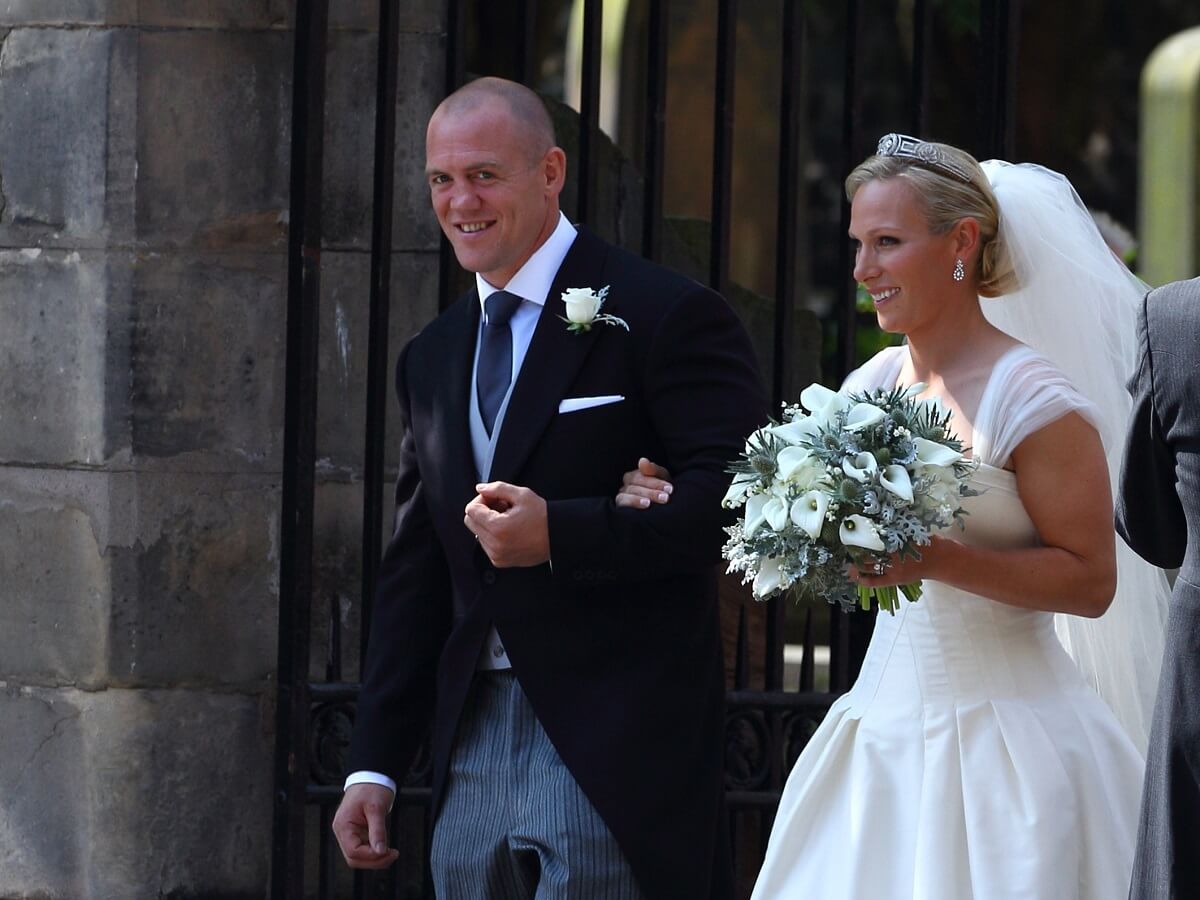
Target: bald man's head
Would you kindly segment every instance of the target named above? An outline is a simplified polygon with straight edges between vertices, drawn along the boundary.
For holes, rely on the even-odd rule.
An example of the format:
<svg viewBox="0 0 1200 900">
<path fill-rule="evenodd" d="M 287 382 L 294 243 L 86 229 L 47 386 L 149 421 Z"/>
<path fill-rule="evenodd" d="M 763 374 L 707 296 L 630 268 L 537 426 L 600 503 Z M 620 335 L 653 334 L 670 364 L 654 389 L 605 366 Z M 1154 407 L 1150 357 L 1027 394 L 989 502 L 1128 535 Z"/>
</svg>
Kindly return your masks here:
<svg viewBox="0 0 1200 900">
<path fill-rule="evenodd" d="M 553 124 L 545 105 L 536 93 L 521 84 L 497 77 L 483 77 L 470 82 L 445 98 L 434 112 L 431 123 L 443 116 L 459 116 L 485 108 L 506 110 L 512 121 L 531 162 L 541 159 L 556 143 Z"/>
<path fill-rule="evenodd" d="M 560 223 L 559 197 L 565 183 L 566 159 L 562 149 L 554 145 L 553 129 L 548 113 L 538 96 L 522 86 L 495 77 L 474 81 L 445 99 L 429 121 L 426 137 L 426 174 L 436 215 L 463 268 L 481 275 L 495 287 L 502 288 Z"/>
</svg>

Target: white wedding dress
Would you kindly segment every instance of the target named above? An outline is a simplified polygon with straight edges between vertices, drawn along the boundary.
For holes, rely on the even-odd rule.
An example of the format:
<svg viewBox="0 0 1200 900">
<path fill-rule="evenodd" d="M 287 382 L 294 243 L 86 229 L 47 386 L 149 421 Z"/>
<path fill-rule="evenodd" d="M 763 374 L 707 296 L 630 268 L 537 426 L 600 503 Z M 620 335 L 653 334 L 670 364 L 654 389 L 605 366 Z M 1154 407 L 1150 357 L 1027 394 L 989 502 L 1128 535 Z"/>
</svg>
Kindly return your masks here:
<svg viewBox="0 0 1200 900">
<path fill-rule="evenodd" d="M 851 690 L 835 702 L 789 775 L 753 900 L 1018 900 L 1125 900 L 1129 888 L 1144 760 L 1103 700 L 1094 692 L 1056 638 L 1053 614 L 1010 606 L 928 580 L 918 603 L 903 602 L 894 617 L 880 612 L 860 676 Z M 994 367 L 976 413 L 971 448 L 980 465 L 972 481 L 983 493 L 967 500 L 966 530 L 950 535 L 967 543 L 999 548 L 1035 546 L 1038 535 L 1017 494 L 1015 476 L 1002 467 L 1022 438 L 1074 408 L 1087 417 L 1091 408 L 1050 363 L 1025 346 L 1006 352 Z M 901 346 L 883 351 L 850 377 L 850 390 L 894 385 L 908 350 Z"/>
</svg>

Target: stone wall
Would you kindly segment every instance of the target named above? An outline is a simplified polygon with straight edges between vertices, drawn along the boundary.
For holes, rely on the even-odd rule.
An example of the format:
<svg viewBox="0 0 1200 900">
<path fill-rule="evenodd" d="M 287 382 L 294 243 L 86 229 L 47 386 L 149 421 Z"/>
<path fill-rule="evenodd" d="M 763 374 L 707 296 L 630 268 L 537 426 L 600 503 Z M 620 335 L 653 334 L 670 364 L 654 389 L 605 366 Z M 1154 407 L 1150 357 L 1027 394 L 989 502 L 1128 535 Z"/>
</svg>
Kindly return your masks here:
<svg viewBox="0 0 1200 900">
<path fill-rule="evenodd" d="M 237 898 L 266 896 L 269 868 L 283 383 L 293 2 L 281 0 L 10 0 L 0 4 L 0 782 L 0 898 Z M 376 3 L 367 0 L 331 2 L 326 153 L 318 515 L 319 606 L 353 583 L 359 509 L 370 210 Z M 402 3 L 392 348 L 436 309 L 436 228 L 422 187 L 423 124 L 442 90 L 441 1 Z"/>
</svg>

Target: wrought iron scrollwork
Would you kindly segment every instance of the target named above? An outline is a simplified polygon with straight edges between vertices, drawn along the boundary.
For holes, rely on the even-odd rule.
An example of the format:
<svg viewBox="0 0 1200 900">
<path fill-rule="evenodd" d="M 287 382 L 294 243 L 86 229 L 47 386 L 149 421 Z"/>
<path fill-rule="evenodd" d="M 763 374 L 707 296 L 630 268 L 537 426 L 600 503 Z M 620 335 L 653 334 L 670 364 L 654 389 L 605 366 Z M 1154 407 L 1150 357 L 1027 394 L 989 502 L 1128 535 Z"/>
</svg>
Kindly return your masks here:
<svg viewBox="0 0 1200 900">
<path fill-rule="evenodd" d="M 309 733 L 310 737 L 310 765 L 311 777 L 315 783 L 324 785 L 341 783 L 345 776 L 345 769 L 354 723 L 354 705 L 348 701 L 314 705 L 311 712 Z"/>
<path fill-rule="evenodd" d="M 777 797 L 793 765 L 828 710 L 832 697 L 824 694 L 740 691 L 730 695 L 725 725 L 725 784 L 728 791 L 743 795 L 739 801 L 758 805 L 767 801 L 772 794 Z"/>
<path fill-rule="evenodd" d="M 771 731 L 765 713 L 760 709 L 743 708 L 731 710 L 726 716 L 725 729 L 725 783 L 729 790 L 756 790 L 764 788 L 769 781 L 771 766 Z"/>
<path fill-rule="evenodd" d="M 799 711 L 785 717 L 782 736 L 783 770 L 786 773 L 790 771 L 796 760 L 821 722 L 821 717 Z"/>
</svg>

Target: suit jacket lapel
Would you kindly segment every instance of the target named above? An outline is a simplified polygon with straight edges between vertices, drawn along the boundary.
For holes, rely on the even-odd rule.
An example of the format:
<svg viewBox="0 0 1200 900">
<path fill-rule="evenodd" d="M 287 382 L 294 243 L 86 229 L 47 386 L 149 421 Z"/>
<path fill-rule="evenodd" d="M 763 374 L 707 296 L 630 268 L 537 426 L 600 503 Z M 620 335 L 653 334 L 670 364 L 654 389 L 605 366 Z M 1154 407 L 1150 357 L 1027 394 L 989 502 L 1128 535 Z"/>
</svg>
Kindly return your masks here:
<svg viewBox="0 0 1200 900">
<path fill-rule="evenodd" d="M 584 333 L 571 333 L 560 317 L 565 311 L 559 297 L 569 287 L 590 287 L 598 291 L 605 284 L 596 282 L 603 271 L 608 248 L 604 243 L 582 227 L 555 278 L 543 308 L 507 407 L 493 458 L 490 476 L 491 480 L 513 481 L 558 409 L 559 403 L 586 358 L 598 335 L 600 326 Z"/>
<path fill-rule="evenodd" d="M 477 476 L 470 440 L 469 406 L 474 355 L 480 315 L 477 291 L 473 287 L 449 313 L 453 318 L 448 324 L 446 340 L 439 349 L 444 355 L 444 364 L 432 367 L 430 391 L 434 399 L 432 407 L 437 439 L 443 448 L 445 464 L 436 467 L 447 496 L 473 497 Z M 431 473 L 423 473 L 428 480 Z"/>
</svg>

